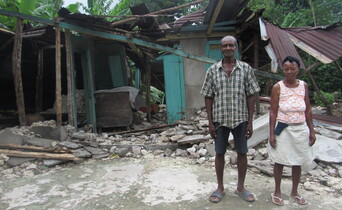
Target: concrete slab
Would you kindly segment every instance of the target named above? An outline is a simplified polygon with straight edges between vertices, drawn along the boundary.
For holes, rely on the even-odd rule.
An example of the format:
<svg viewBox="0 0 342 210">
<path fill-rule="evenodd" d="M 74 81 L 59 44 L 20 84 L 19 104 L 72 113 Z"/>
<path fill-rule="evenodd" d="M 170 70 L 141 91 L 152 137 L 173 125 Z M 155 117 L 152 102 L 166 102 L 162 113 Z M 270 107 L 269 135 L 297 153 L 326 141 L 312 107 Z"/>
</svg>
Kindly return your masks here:
<svg viewBox="0 0 342 210">
<path fill-rule="evenodd" d="M 36 159 L 34 158 L 18 157 L 10 157 L 8 161 L 6 163 L 11 166 L 14 167 L 19 165 L 23 163 L 28 161 L 32 161 Z"/>
<path fill-rule="evenodd" d="M 340 140 L 331 139 L 331 138 L 316 134 L 316 141 L 314 145 L 313 146 L 313 151 L 316 159 L 319 160 L 332 163 L 342 163 L 342 141 Z"/>
<path fill-rule="evenodd" d="M 68 137 L 68 135 L 65 128 L 63 126 L 59 127 L 41 126 L 34 126 L 29 128 L 30 132 L 33 132 L 38 136 L 42 138 L 51 139 L 61 141 L 65 141 Z"/>
<path fill-rule="evenodd" d="M 47 148 L 52 147 L 53 143 L 54 144 L 58 142 L 55 140 L 48 139 L 42 138 L 32 138 L 27 140 L 27 143 L 35 146 L 38 146 Z"/>
<path fill-rule="evenodd" d="M 14 134 L 10 129 L 4 129 L 0 131 L 0 143 L 3 144 L 12 144 L 21 145 L 25 143 L 27 139 L 29 139 L 28 137 L 21 135 Z"/>
<path fill-rule="evenodd" d="M 272 177 L 256 174 L 249 170 L 246 179 L 247 188 L 257 196 L 257 201 L 250 203 L 244 201 L 234 194 L 237 180 L 237 170 L 226 166 L 224 179 L 226 195 L 220 203 L 215 204 L 208 201 L 209 194 L 216 188 L 216 176 L 213 168 L 208 166 L 195 164 L 188 159 L 176 158 L 155 158 L 151 157 L 144 159 L 125 159 L 91 160 L 75 166 L 64 166 L 59 170 L 53 170 L 47 173 L 35 176 L 9 179 L 0 178 L 0 203 L 1 209 L 71 209 L 75 210 L 94 209 L 121 209 L 140 210 L 161 209 L 165 210 L 186 209 L 232 209 L 236 210 L 243 209 L 302 209 L 298 205 L 292 202 L 289 198 L 292 183 L 290 179 L 282 179 L 282 190 L 285 203 L 284 207 L 278 207 L 271 203 L 270 196 L 274 186 Z M 299 190 L 302 195 L 308 199 L 308 205 L 303 209 L 336 209 L 342 205 L 341 195 L 333 192 L 323 185 L 314 191 L 305 191 L 301 184 Z"/>
</svg>

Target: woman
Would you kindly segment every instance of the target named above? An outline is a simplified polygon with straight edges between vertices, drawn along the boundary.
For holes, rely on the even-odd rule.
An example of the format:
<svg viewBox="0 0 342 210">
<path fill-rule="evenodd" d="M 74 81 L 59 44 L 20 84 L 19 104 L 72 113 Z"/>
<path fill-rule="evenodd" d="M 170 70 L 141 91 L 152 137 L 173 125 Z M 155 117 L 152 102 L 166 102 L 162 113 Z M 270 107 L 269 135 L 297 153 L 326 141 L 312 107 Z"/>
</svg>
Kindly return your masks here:
<svg viewBox="0 0 342 210">
<path fill-rule="evenodd" d="M 292 166 L 292 190 L 290 196 L 296 202 L 302 206 L 308 203 L 303 197 L 299 195 L 297 190 L 301 174 L 301 168 L 312 163 L 313 159 L 312 146 L 316 139 L 313 126 L 312 115 L 308 93 L 308 88 L 306 83 L 296 78 L 299 71 L 300 64 L 298 59 L 288 56 L 283 60 L 283 70 L 285 79 L 275 84 L 272 89 L 270 115 L 270 132 L 268 148 L 269 156 L 274 162 L 274 169 L 275 189 L 271 196 L 273 203 L 280 206 L 284 205 L 280 188 L 283 169 L 284 165 Z M 277 126 L 275 126 L 277 120 Z"/>
</svg>

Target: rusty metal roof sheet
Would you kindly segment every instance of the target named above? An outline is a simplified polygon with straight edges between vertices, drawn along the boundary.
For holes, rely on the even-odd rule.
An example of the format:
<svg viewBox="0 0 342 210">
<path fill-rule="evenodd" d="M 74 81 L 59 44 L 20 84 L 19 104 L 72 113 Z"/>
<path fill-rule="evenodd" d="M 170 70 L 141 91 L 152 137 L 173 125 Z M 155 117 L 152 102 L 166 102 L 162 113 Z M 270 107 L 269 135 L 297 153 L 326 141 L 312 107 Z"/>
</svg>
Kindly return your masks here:
<svg viewBox="0 0 342 210">
<path fill-rule="evenodd" d="M 221 22 L 231 20 L 235 20 L 240 12 L 250 0 L 225 0 L 216 20 L 216 22 Z M 210 21 L 212 17 L 219 0 L 210 0 L 210 1 L 206 10 L 207 12 L 205 15 L 203 23 L 207 25 Z"/>
<path fill-rule="evenodd" d="M 342 21 L 332 25 L 328 27 L 313 27 L 291 28 L 286 28 L 284 29 L 290 36 L 295 45 L 310 54 L 323 63 L 327 64 L 332 62 L 342 56 Z"/>
<path fill-rule="evenodd" d="M 261 37 L 264 41 L 269 40 L 269 44 L 266 46 L 266 50 L 268 54 L 272 61 L 271 64 L 271 68 L 272 72 L 277 72 L 278 66 L 282 67 L 282 62 L 287 56 L 291 56 L 295 57 L 299 59 L 301 68 L 305 68 L 305 66 L 303 62 L 291 40 L 288 35 L 284 30 L 279 27 L 272 24 L 260 18 L 260 29 Z"/>
<path fill-rule="evenodd" d="M 277 65 L 281 66 L 281 63 L 284 58 L 289 55 L 299 58 L 301 66 L 301 68 L 306 68 L 295 47 L 296 46 L 314 57 L 325 64 L 332 62 L 342 56 L 342 26 L 341 22 L 332 25 L 327 27 L 309 27 L 287 28 L 282 28 L 272 24 L 260 18 L 260 24 L 261 38 L 264 40 L 269 40 L 269 44 L 266 49 L 271 59 L 275 62 L 272 66 L 272 71 L 276 73 Z"/>
<path fill-rule="evenodd" d="M 175 27 L 179 27 L 190 24 L 194 23 L 199 24 L 202 22 L 205 14 L 205 8 L 198 10 L 195 12 L 188 15 L 183 16 L 179 18 L 179 19 L 175 21 L 173 25 L 170 26 Z"/>
</svg>

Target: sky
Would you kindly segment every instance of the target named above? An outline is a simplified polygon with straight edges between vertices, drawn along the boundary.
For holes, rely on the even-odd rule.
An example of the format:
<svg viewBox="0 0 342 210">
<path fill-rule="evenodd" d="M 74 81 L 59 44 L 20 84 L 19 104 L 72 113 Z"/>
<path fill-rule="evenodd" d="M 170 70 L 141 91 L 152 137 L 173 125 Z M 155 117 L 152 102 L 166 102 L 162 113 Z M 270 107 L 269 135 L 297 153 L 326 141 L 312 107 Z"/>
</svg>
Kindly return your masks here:
<svg viewBox="0 0 342 210">
<path fill-rule="evenodd" d="M 64 0 L 64 5 L 62 6 L 68 6 L 66 5 L 72 4 L 78 2 L 82 3 L 84 6 L 87 6 L 87 1 L 89 0 Z M 113 6 L 117 4 L 120 0 L 114 0 L 113 2 Z M 83 12 L 82 8 L 80 8 L 80 12 L 82 12 L 83 14 L 84 10 Z"/>
</svg>

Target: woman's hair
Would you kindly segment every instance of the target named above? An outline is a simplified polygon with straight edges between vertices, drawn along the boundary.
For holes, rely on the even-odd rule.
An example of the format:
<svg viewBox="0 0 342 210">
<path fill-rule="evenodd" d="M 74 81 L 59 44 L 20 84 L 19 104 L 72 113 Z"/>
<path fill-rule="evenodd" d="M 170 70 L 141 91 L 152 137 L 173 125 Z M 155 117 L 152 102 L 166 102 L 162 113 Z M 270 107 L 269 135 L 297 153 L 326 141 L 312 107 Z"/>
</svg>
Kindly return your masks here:
<svg viewBox="0 0 342 210">
<path fill-rule="evenodd" d="M 288 56 L 283 60 L 282 65 L 284 65 L 284 63 L 288 61 L 289 62 L 291 63 L 296 62 L 298 66 L 299 69 L 300 67 L 300 63 L 298 59 L 294 57 L 290 56 Z"/>
</svg>

